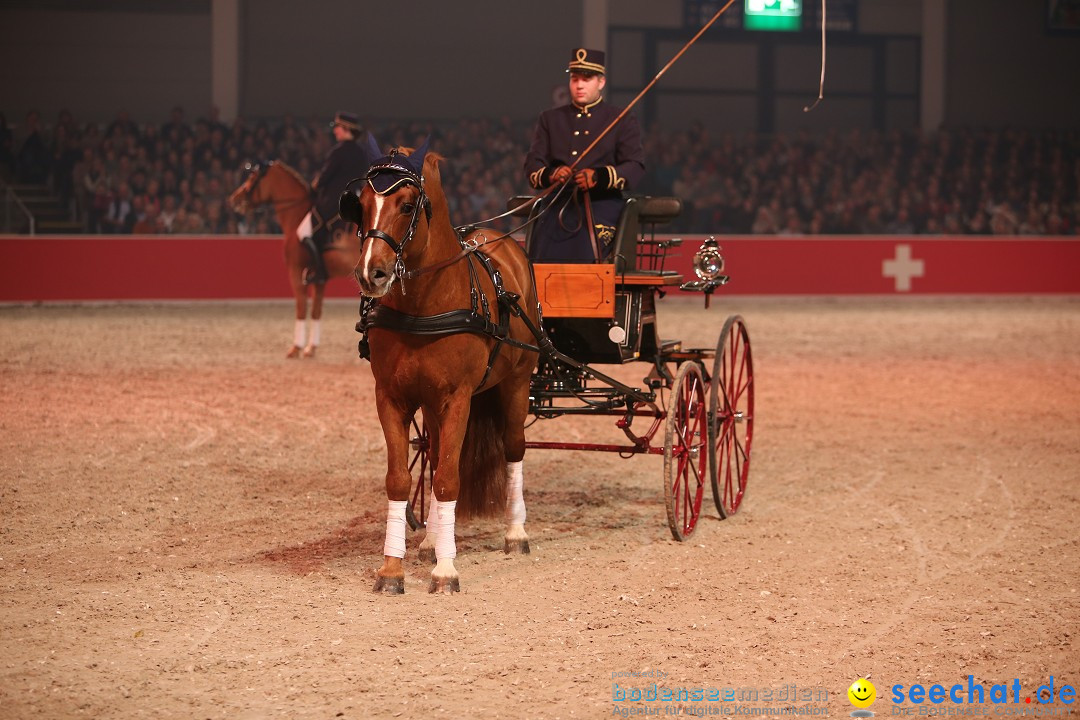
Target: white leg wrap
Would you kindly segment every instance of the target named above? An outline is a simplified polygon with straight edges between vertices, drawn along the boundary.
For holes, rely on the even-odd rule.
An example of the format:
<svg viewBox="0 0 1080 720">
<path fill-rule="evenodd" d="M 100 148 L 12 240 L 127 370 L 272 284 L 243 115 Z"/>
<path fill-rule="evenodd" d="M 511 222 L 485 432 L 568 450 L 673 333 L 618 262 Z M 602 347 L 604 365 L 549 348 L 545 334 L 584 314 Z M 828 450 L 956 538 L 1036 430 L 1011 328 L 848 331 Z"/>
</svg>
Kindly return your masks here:
<svg viewBox="0 0 1080 720">
<path fill-rule="evenodd" d="M 428 515 L 426 520 L 424 540 L 422 542 L 422 547 L 434 547 L 438 532 L 439 523 L 436 508 L 436 499 L 433 490 L 430 495 L 430 502 L 428 506 Z"/>
<path fill-rule="evenodd" d="M 507 498 L 505 516 L 508 525 L 524 525 L 526 518 L 526 509 L 523 497 L 523 461 L 507 463 Z"/>
<path fill-rule="evenodd" d="M 304 238 L 311 237 L 313 229 L 311 212 L 309 212 L 301 222 L 297 229 L 298 238 L 302 241 Z"/>
<path fill-rule="evenodd" d="M 385 540 L 384 547 L 384 555 L 388 557 L 404 558 L 406 547 L 405 541 L 406 525 L 406 509 L 407 501 L 395 501 L 389 500 L 388 505 Z"/>
<path fill-rule="evenodd" d="M 294 331 L 294 345 L 297 347 L 303 347 L 305 344 L 306 331 L 305 324 L 305 320 L 295 320 Z"/>
<path fill-rule="evenodd" d="M 313 319 L 311 322 L 310 332 L 309 334 L 311 346 L 316 347 L 319 345 L 320 341 L 321 320 Z"/>
<path fill-rule="evenodd" d="M 437 519 L 438 525 L 435 541 L 435 551 L 437 560 L 452 559 L 456 557 L 455 526 L 456 500 L 446 502 L 436 502 L 433 509 L 438 515 Z"/>
</svg>

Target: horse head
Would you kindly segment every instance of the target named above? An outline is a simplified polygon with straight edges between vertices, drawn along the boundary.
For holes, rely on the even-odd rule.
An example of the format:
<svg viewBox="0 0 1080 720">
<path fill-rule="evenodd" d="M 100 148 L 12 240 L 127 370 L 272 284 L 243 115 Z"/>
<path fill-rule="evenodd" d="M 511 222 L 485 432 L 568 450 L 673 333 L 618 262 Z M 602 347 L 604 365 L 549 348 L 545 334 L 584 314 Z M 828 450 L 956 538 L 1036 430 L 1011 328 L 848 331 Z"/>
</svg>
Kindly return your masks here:
<svg viewBox="0 0 1080 720">
<path fill-rule="evenodd" d="M 245 214 L 251 205 L 258 205 L 265 202 L 261 192 L 256 196 L 256 192 L 262 178 L 266 173 L 268 165 L 247 163 L 244 168 L 247 174 L 240 186 L 229 196 L 228 201 L 230 207 L 237 213 Z"/>
<path fill-rule="evenodd" d="M 406 260 L 422 257 L 428 244 L 432 211 L 430 193 L 443 202 L 437 163 L 441 158 L 435 153 L 428 154 L 428 143 L 426 139 L 421 147 L 411 151 L 405 148 L 399 148 L 373 162 L 358 194 L 347 189 L 340 199 L 339 210 L 342 218 L 358 225 L 357 235 L 363 238 L 360 260 L 354 272 L 362 293 L 369 297 L 382 297 L 390 291 L 395 281 L 403 278 Z M 377 158 L 381 152 L 369 133 L 369 155 Z"/>
<path fill-rule="evenodd" d="M 281 161 L 270 161 L 257 164 L 248 163 L 245 167 L 248 174 L 242 183 L 229 197 L 230 205 L 238 212 L 246 212 L 249 207 L 273 202 L 279 215 L 284 211 L 303 215 L 310 208 L 311 198 L 310 185 L 297 171 Z"/>
</svg>

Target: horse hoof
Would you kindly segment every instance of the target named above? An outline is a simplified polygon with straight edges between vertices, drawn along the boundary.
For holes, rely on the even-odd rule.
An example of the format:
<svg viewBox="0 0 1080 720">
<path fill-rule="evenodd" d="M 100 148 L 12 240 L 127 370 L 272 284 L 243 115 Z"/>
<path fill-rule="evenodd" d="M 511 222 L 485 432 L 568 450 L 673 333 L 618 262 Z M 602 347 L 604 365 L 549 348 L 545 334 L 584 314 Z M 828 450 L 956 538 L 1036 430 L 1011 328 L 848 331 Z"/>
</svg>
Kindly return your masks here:
<svg viewBox="0 0 1080 720">
<path fill-rule="evenodd" d="M 429 587 L 429 593 L 435 593 L 452 594 L 460 591 L 459 581 L 458 577 L 448 578 L 440 578 L 432 577 Z"/>
<path fill-rule="evenodd" d="M 519 540 L 505 540 L 504 545 L 504 554 L 530 554 L 530 549 L 528 539 L 523 539 Z"/>
<path fill-rule="evenodd" d="M 303 358 L 311 358 L 315 357 L 317 346 L 313 346 L 309 345 L 303 349 L 302 354 Z"/>
<path fill-rule="evenodd" d="M 301 350 L 300 346 L 294 346 L 287 352 L 286 357 L 288 359 L 294 359 L 300 356 Z"/>
<path fill-rule="evenodd" d="M 380 592 L 384 594 L 404 594 L 405 590 L 403 577 L 392 577 L 378 576 L 373 592 Z"/>
<path fill-rule="evenodd" d="M 423 547 L 421 546 L 418 551 L 418 557 L 421 562 L 429 564 L 435 564 L 437 561 L 434 547 Z"/>
</svg>

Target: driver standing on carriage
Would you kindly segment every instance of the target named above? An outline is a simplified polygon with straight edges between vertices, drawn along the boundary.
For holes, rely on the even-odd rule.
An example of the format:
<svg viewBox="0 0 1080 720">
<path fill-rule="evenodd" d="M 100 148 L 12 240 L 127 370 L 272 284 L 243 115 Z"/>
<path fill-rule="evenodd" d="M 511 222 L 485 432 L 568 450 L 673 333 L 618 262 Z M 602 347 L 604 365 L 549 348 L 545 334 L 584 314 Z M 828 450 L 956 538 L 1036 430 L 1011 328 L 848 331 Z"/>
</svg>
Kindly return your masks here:
<svg viewBox="0 0 1080 720">
<path fill-rule="evenodd" d="M 632 189 L 644 174 L 644 155 L 638 122 L 632 114 L 626 114 L 587 155 L 581 155 L 621 112 L 622 108 L 604 102 L 601 94 L 606 84 L 604 52 L 579 47 L 572 51 L 568 67 L 571 104 L 545 111 L 540 115 L 523 169 L 532 188 L 541 189 L 568 181 L 570 188 L 554 189 L 541 203 L 554 205 L 539 217 L 530 242 L 529 257 L 534 261 L 575 262 L 599 262 L 607 259 L 623 202 L 623 191 Z"/>
<path fill-rule="evenodd" d="M 324 284 L 328 278 L 322 253 L 332 238 L 332 230 L 344 225 L 338 213 L 339 198 L 349 181 L 366 174 L 370 163 L 365 152 L 356 142 L 362 132 L 357 116 L 347 112 L 337 112 L 331 127 L 336 143 L 330 151 L 322 167 L 311 184 L 314 197 L 313 209 L 303 220 L 297 230 L 300 241 L 304 244 L 312 258 L 312 267 L 305 276 L 305 284 Z"/>
</svg>

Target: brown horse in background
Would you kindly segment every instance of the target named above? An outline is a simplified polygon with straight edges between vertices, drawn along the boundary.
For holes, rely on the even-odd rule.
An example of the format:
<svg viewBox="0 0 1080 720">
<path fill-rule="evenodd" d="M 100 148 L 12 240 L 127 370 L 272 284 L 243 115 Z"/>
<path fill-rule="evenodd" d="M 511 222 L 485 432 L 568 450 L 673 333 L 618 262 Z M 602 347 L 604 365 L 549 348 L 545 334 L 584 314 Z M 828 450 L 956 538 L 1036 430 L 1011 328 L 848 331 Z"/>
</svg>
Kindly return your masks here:
<svg viewBox="0 0 1080 720">
<path fill-rule="evenodd" d="M 230 206 L 237 212 L 245 213 L 248 207 L 272 203 L 280 226 L 284 232 L 284 256 L 290 284 L 294 295 L 296 307 L 294 341 L 287 354 L 287 358 L 314 357 L 319 342 L 325 284 L 312 285 L 311 327 L 308 333 L 305 327 L 308 305 L 308 288 L 303 281 L 304 270 L 311 264 L 310 253 L 299 240 L 296 229 L 312 207 L 311 188 L 298 172 L 282 162 L 271 162 L 265 165 L 251 167 L 248 175 L 243 182 L 229 197 Z M 347 225 L 333 233 L 332 241 L 324 251 L 324 260 L 329 278 L 350 276 L 360 257 L 360 241 L 352 232 L 352 225 Z"/>
<path fill-rule="evenodd" d="M 538 358 L 530 325 L 539 326 L 539 312 L 531 266 L 522 248 L 511 238 L 487 237 L 476 231 L 461 240 L 451 223 L 438 168 L 439 155 L 425 153 L 427 143 L 410 155 L 397 151 L 373 163 L 359 195 L 342 195 L 342 218 L 357 222 L 363 240 L 362 257 L 354 272 L 364 296 L 378 299 L 362 319 L 376 386 L 376 405 L 386 441 L 388 509 L 384 561 L 377 574 L 376 591 L 404 593 L 405 510 L 412 485 L 409 469 L 409 431 L 418 409 L 432 438 L 432 502 L 420 556 L 436 560 L 429 591 L 454 592 L 460 588 L 456 567 L 455 514 L 489 514 L 504 507 L 507 524 L 504 552 L 529 552 L 521 481 L 531 376 Z M 475 324 L 478 318 L 503 326 L 501 336 Z M 381 154 L 369 135 L 371 158 Z M 506 301 L 514 295 L 521 300 L 511 308 Z M 464 328 L 469 315 L 474 326 Z"/>
</svg>

